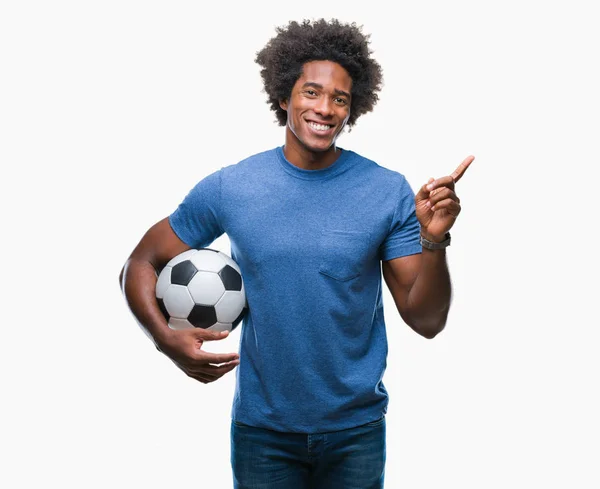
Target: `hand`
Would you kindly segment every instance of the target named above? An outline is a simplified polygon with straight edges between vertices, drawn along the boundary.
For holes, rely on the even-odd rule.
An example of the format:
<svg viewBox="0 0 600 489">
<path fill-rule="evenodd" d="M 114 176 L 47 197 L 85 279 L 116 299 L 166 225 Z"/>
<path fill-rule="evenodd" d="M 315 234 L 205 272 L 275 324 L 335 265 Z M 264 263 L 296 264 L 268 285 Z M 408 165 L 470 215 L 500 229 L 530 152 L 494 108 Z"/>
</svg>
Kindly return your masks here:
<svg viewBox="0 0 600 489">
<path fill-rule="evenodd" d="M 212 341 L 224 339 L 229 335 L 227 331 L 222 332 L 207 330 L 199 328 L 180 330 L 172 330 L 157 344 L 157 348 L 174 362 L 176 366 L 189 376 L 205 384 L 215 381 L 235 368 L 239 363 L 239 357 L 238 353 L 218 354 L 206 352 L 201 349 L 204 341 Z"/>
<path fill-rule="evenodd" d="M 427 183 L 423 185 L 415 197 L 416 215 L 421 225 L 421 233 L 428 240 L 440 242 L 453 225 L 461 210 L 460 201 L 454 190 L 455 184 L 463 175 L 474 159 L 474 156 L 468 156 L 452 174 L 436 179 L 430 178 Z"/>
</svg>

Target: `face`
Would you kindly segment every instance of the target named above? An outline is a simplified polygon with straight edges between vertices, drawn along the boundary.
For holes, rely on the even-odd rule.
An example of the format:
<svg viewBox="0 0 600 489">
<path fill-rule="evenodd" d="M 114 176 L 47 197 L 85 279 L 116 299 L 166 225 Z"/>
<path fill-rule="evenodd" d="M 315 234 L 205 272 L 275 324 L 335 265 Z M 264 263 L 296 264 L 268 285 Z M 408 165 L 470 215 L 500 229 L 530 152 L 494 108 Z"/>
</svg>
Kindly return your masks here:
<svg viewBox="0 0 600 489">
<path fill-rule="evenodd" d="M 335 151 L 334 143 L 346 124 L 350 114 L 351 95 L 352 81 L 347 71 L 337 63 L 329 61 L 312 61 L 304 64 L 302 74 L 293 87 L 290 98 L 281 102 L 280 106 L 287 111 L 286 145 L 290 144 L 297 146 L 299 150 L 314 152 L 325 152 L 331 148 Z"/>
</svg>

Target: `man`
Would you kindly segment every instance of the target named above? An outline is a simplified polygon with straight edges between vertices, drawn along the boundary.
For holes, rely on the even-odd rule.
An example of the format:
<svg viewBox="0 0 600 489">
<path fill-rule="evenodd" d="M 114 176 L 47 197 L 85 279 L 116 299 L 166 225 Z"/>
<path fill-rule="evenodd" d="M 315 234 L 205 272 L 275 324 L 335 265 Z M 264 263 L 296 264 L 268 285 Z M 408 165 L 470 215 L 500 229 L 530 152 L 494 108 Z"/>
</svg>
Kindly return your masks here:
<svg viewBox="0 0 600 489">
<path fill-rule="evenodd" d="M 452 175 L 430 180 L 415 195 L 403 176 L 335 144 L 340 132 L 374 107 L 382 79 L 380 66 L 369 56 L 368 39 L 356 25 L 323 20 L 288 24 L 257 54 L 266 93 L 280 125 L 285 125 L 285 145 L 250 157 L 213 173 L 197 184 L 173 213 L 150 228 L 130 256 L 121 275 L 122 288 L 132 312 L 160 350 L 188 375 L 203 383 L 213 382 L 238 366 L 231 427 L 231 459 L 236 489 L 269 488 L 366 489 L 383 487 L 385 456 L 385 417 L 388 397 L 382 381 L 387 351 L 382 299 L 381 270 L 403 320 L 420 335 L 433 339 L 444 327 L 450 306 L 451 286 L 445 255 L 450 230 L 461 209 L 454 187 L 474 158 L 469 156 Z M 239 354 L 210 354 L 201 349 L 203 342 L 220 339 L 227 335 L 199 329 L 179 331 L 170 330 L 155 301 L 156 273 L 174 256 L 188 249 L 205 247 L 225 232 L 231 241 L 231 255 L 238 262 L 244 278 L 249 311 L 242 325 Z"/>
</svg>

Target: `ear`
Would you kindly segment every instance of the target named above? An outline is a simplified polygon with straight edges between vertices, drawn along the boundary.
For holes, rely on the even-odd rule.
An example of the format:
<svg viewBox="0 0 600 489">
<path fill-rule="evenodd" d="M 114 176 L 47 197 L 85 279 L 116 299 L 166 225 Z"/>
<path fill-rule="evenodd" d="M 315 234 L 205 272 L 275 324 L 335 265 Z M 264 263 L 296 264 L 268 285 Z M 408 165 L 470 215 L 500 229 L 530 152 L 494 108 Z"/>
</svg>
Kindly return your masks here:
<svg viewBox="0 0 600 489">
<path fill-rule="evenodd" d="M 280 100 L 279 103 L 280 108 L 286 111 L 287 111 L 288 106 L 288 102 L 287 99 L 282 99 L 284 100 Z"/>
</svg>

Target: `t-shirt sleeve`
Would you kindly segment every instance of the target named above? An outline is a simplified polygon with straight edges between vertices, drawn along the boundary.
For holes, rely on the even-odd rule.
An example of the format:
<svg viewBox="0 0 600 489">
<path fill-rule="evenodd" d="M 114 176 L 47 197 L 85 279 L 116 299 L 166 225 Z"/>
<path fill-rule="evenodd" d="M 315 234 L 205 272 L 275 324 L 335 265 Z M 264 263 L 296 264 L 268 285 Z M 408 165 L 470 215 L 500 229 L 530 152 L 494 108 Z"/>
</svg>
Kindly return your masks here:
<svg viewBox="0 0 600 489">
<path fill-rule="evenodd" d="M 195 185 L 176 209 L 169 217 L 169 222 L 174 232 L 184 243 L 193 248 L 201 248 L 209 246 L 212 242 L 224 233 L 221 220 L 222 213 L 221 202 L 221 169 L 207 176 Z"/>
<path fill-rule="evenodd" d="M 409 184 L 403 176 L 400 188 L 400 194 L 397 198 L 396 205 L 389 232 L 380 249 L 381 260 L 385 261 L 422 252 L 422 248 L 419 241 L 420 231 L 420 225 L 416 216 L 414 199 L 415 195 Z"/>
</svg>

